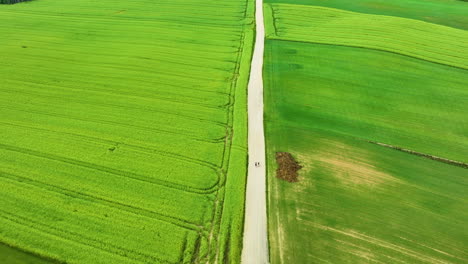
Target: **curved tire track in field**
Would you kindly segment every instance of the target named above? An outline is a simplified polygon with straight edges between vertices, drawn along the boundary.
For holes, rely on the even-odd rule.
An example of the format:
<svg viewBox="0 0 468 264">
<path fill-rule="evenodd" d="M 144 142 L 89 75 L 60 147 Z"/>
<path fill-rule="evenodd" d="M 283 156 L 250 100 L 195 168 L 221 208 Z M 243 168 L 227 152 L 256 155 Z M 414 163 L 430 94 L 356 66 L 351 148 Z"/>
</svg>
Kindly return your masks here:
<svg viewBox="0 0 468 264">
<path fill-rule="evenodd" d="M 25 177 L 13 174 L 0 170 L 0 178 L 5 178 L 9 180 L 19 182 L 23 184 L 32 186 L 49 192 L 74 198 L 90 202 L 94 202 L 102 204 L 104 206 L 120 210 L 143 217 L 154 218 L 192 231 L 199 232 L 203 231 L 199 224 L 200 223 L 191 222 L 178 217 L 162 214 L 156 211 L 150 210 L 130 204 L 126 204 L 103 197 L 69 189 Z"/>
<path fill-rule="evenodd" d="M 268 263 L 267 217 L 266 212 L 266 190 L 265 145 L 263 115 L 263 81 L 262 76 L 264 45 L 264 37 L 263 0 L 256 0 L 256 9 L 255 13 L 256 27 L 256 37 L 248 87 L 248 149 L 249 157 L 245 214 L 243 246 L 242 257 L 242 263 L 246 264 L 263 264 Z M 255 166 L 255 162 L 260 162 L 260 167 Z"/>
<path fill-rule="evenodd" d="M 110 120 L 95 118 L 87 118 L 73 117 L 57 113 L 37 111 L 38 110 L 24 110 L 20 108 L 6 107 L 0 106 L 0 109 L 5 109 L 13 111 L 53 117 L 61 118 L 78 121 L 99 124 L 114 125 L 124 127 L 146 131 L 149 131 L 153 133 L 173 135 L 180 135 L 193 140 L 202 142 L 213 143 L 218 143 L 224 140 L 224 138 L 213 138 L 209 139 L 200 137 L 196 135 L 190 134 L 183 131 L 172 130 L 164 128 L 162 130 L 161 128 L 130 124 L 122 122 L 110 121 Z"/>
<path fill-rule="evenodd" d="M 87 162 L 56 155 L 23 148 L 13 146 L 4 144 L 0 144 L 0 149 L 3 149 L 41 158 L 52 160 L 64 163 L 100 171 L 102 172 L 121 177 L 129 178 L 140 181 L 152 184 L 164 186 L 182 191 L 200 194 L 207 194 L 215 192 L 218 188 L 219 180 L 214 184 L 205 188 L 200 188 L 192 187 L 164 180 L 158 179 L 149 178 L 137 173 L 129 172 L 116 169 L 109 167 Z"/>
<path fill-rule="evenodd" d="M 220 172 L 221 166 L 211 162 L 181 154 L 176 152 L 160 150 L 156 149 L 156 148 L 143 145 L 135 145 L 138 143 L 128 143 L 124 141 L 120 141 L 113 139 L 103 138 L 99 138 L 82 134 L 67 132 L 51 129 L 12 123 L 0 121 L 0 124 L 10 126 L 33 130 L 37 130 L 42 131 L 64 135 L 68 135 L 78 139 L 82 139 L 96 142 L 107 143 L 110 145 L 116 145 L 125 146 L 131 150 L 135 151 L 138 150 L 142 152 L 155 154 L 161 156 L 168 157 L 182 161 L 188 163 L 194 164 L 205 167 L 210 168 L 214 173 L 219 174 Z"/>
</svg>

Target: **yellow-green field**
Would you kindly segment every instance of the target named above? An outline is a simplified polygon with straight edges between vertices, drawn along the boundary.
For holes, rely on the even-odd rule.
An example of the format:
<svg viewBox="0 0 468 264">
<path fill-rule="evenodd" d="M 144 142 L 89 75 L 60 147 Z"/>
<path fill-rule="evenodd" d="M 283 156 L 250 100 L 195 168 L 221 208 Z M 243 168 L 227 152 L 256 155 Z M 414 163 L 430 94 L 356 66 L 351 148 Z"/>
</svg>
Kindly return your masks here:
<svg viewBox="0 0 468 264">
<path fill-rule="evenodd" d="M 5 25 L 0 32 L 0 232 L 3 254 L 18 252 L 18 259 L 35 256 L 62 263 L 149 263 L 239 262 L 241 246 L 246 158 L 246 86 L 253 39 L 252 1 L 217 1 L 183 0 L 139 1 L 39 0 L 13 5 L 0 5 L 0 22 Z"/>
<path fill-rule="evenodd" d="M 267 36 L 265 51 L 265 114 L 268 166 L 269 233 L 271 263 L 466 263 L 468 259 L 466 249 L 468 234 L 465 226 L 468 221 L 468 170 L 464 167 L 468 161 L 468 105 L 468 58 L 466 54 L 468 33 L 459 16 L 454 13 L 440 13 L 436 10 L 453 10 L 452 4 L 458 6 L 457 14 L 468 13 L 468 5 L 461 6 L 459 1 L 395 1 L 386 5 L 405 7 L 389 11 L 381 1 L 365 1 L 273 0 L 264 7 Z M 298 182 L 290 183 L 276 178 L 275 152 L 290 152 L 303 167 L 299 172 Z M 399 151 L 402 148 L 424 155 L 445 159 L 446 163 Z M 431 16 L 436 19 L 422 19 Z"/>
<path fill-rule="evenodd" d="M 275 39 L 356 47 L 386 51 L 413 57 L 420 59 L 460 68 L 468 69 L 468 54 L 464 51 L 468 50 L 468 31 L 411 19 L 379 15 L 374 15 L 345 11 L 338 9 L 303 5 L 273 4 L 266 6 L 267 19 L 273 20 L 268 24 L 266 36 L 270 39 Z"/>
</svg>

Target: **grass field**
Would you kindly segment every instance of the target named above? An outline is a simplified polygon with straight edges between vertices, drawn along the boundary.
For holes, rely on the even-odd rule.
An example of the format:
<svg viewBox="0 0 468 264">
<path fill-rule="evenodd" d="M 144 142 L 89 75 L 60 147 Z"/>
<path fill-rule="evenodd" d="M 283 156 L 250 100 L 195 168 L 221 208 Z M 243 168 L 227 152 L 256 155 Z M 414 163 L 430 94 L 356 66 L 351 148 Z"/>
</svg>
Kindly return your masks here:
<svg viewBox="0 0 468 264">
<path fill-rule="evenodd" d="M 264 73 L 265 77 L 265 114 L 267 139 L 270 254 L 272 263 L 466 263 L 468 259 L 466 248 L 468 233 L 464 227 L 468 219 L 468 196 L 465 191 L 468 182 L 466 169 L 369 143 L 377 142 L 466 163 L 468 155 L 468 122 L 466 118 L 468 93 L 468 59 L 460 47 L 466 44 L 466 35 L 461 22 L 457 29 L 451 22 L 458 20 L 456 15 L 440 12 L 439 25 L 412 19 L 424 16 L 424 8 L 412 12 L 412 7 L 418 5 L 436 13 L 433 4 L 443 5 L 446 11 L 458 5 L 458 14 L 463 10 L 468 11 L 468 5 L 461 7 L 457 1 L 408 1 L 407 9 L 397 14 L 389 12 L 384 7 L 360 8 L 365 4 L 378 1 L 357 1 L 347 4 L 342 1 L 285 1 L 265 6 L 267 35 Z M 289 183 L 275 178 L 276 165 L 274 161 L 276 152 L 290 152 L 304 168 L 300 170 L 298 183 Z M 391 3 L 404 6 L 403 0 Z"/>
<path fill-rule="evenodd" d="M 394 0 L 390 1 L 384 0 L 360 0 L 356 1 L 342 0 L 267 0 L 264 2 L 271 3 L 296 4 L 301 5 L 318 6 L 334 8 L 362 13 L 382 15 L 409 18 L 428 22 L 462 29 L 468 29 L 468 18 L 466 15 L 467 10 L 466 1 L 460 0 Z"/>
<path fill-rule="evenodd" d="M 465 224 L 468 219 L 467 206 L 468 200 L 466 189 L 468 184 L 466 169 L 434 161 L 374 145 L 330 132 L 304 128 L 298 122 L 295 126 L 281 122 L 281 119 L 272 119 L 267 128 L 269 135 L 273 135 L 269 141 L 269 161 L 274 160 L 274 151 L 290 151 L 303 166 L 298 183 L 291 183 L 274 178 L 275 163 L 269 164 L 269 209 L 270 249 L 271 263 L 461 263 L 466 263 L 468 255 L 465 249 L 468 242 Z"/>
<path fill-rule="evenodd" d="M 464 69 L 468 69 L 468 56 L 465 51 L 468 50 L 468 31 L 410 19 L 378 15 L 371 15 L 321 7 L 280 4 L 266 5 L 272 9 L 267 11 L 273 21 L 267 24 L 274 26 L 268 27 L 267 36 L 271 39 L 276 39 L 348 46 L 387 51 Z"/>
<path fill-rule="evenodd" d="M 0 7 L 0 22 L 7 26 L 0 31 L 0 109 L 0 241 L 3 245 L 0 253 L 11 261 L 42 255 L 44 260 L 71 263 L 149 263 L 238 262 L 240 257 L 246 165 L 246 86 L 253 39 L 252 1 L 217 1 L 185 0 L 139 1 L 40 0 Z"/>
<path fill-rule="evenodd" d="M 273 64 L 265 74 L 275 77 L 268 86 L 278 92 L 278 101 L 282 103 L 282 108 L 274 111 L 287 122 L 297 122 L 306 127 L 338 132 L 366 140 L 381 142 L 414 150 L 420 152 L 466 162 L 468 157 L 468 120 L 464 118 L 468 109 L 465 102 L 468 97 L 468 71 L 428 62 L 390 53 L 349 47 L 270 40 L 267 56 L 268 62 Z"/>
</svg>

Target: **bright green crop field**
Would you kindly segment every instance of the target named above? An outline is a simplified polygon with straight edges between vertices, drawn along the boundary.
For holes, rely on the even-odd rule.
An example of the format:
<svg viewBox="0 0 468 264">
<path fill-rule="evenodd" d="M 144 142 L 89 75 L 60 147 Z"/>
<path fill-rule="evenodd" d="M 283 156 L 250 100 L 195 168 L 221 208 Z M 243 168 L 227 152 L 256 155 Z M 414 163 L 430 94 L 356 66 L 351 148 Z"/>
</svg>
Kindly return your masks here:
<svg viewBox="0 0 468 264">
<path fill-rule="evenodd" d="M 353 1 L 347 0 L 265 0 L 266 3 L 275 3 L 292 4 L 327 7 L 363 13 L 409 18 L 462 29 L 468 29 L 468 18 L 466 14 L 466 1 L 462 0 L 394 0 L 390 1 L 386 0 L 357 0 Z"/>
<path fill-rule="evenodd" d="M 340 1 L 274 0 L 264 6 L 267 37 L 265 48 L 265 113 L 268 167 L 269 234 L 271 263 L 468 263 L 468 232 L 465 226 L 468 221 L 468 169 L 370 143 L 376 142 L 467 164 L 468 160 L 468 89 L 468 58 L 465 52 L 468 38 L 468 22 L 459 15 L 468 13 L 468 4 L 460 1 L 393 1 L 389 5 L 405 8 L 397 11 L 387 9 L 382 1 Z M 275 152 L 290 152 L 303 167 L 299 172 L 299 182 L 291 183 L 276 178 Z"/>
<path fill-rule="evenodd" d="M 68 263 L 238 263 L 241 249 L 246 169 L 246 89 L 253 39 L 253 1 L 151 0 L 134 1 L 39 0 L 12 5 L 0 5 L 0 70 L 0 263 L 35 263 L 47 262 Z"/>
<path fill-rule="evenodd" d="M 380 50 L 404 55 L 459 68 L 468 69 L 468 31 L 434 24 L 411 19 L 378 15 L 371 15 L 328 8 L 320 7 L 280 4 L 267 5 L 267 13 L 272 21 L 267 28 L 267 35 L 269 39 L 274 39 L 325 44 L 348 46 Z"/>
</svg>

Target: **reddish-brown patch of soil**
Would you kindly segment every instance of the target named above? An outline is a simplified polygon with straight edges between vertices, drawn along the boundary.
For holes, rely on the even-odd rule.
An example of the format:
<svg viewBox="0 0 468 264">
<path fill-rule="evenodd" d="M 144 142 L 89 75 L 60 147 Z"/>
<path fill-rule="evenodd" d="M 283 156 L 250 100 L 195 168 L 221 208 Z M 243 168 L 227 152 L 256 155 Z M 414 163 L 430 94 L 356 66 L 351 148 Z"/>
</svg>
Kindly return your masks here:
<svg viewBox="0 0 468 264">
<path fill-rule="evenodd" d="M 302 168 L 294 159 L 290 153 L 286 152 L 277 152 L 276 155 L 276 159 L 278 166 L 277 170 L 276 177 L 287 181 L 290 182 L 297 182 L 298 180 L 298 171 Z"/>
</svg>

